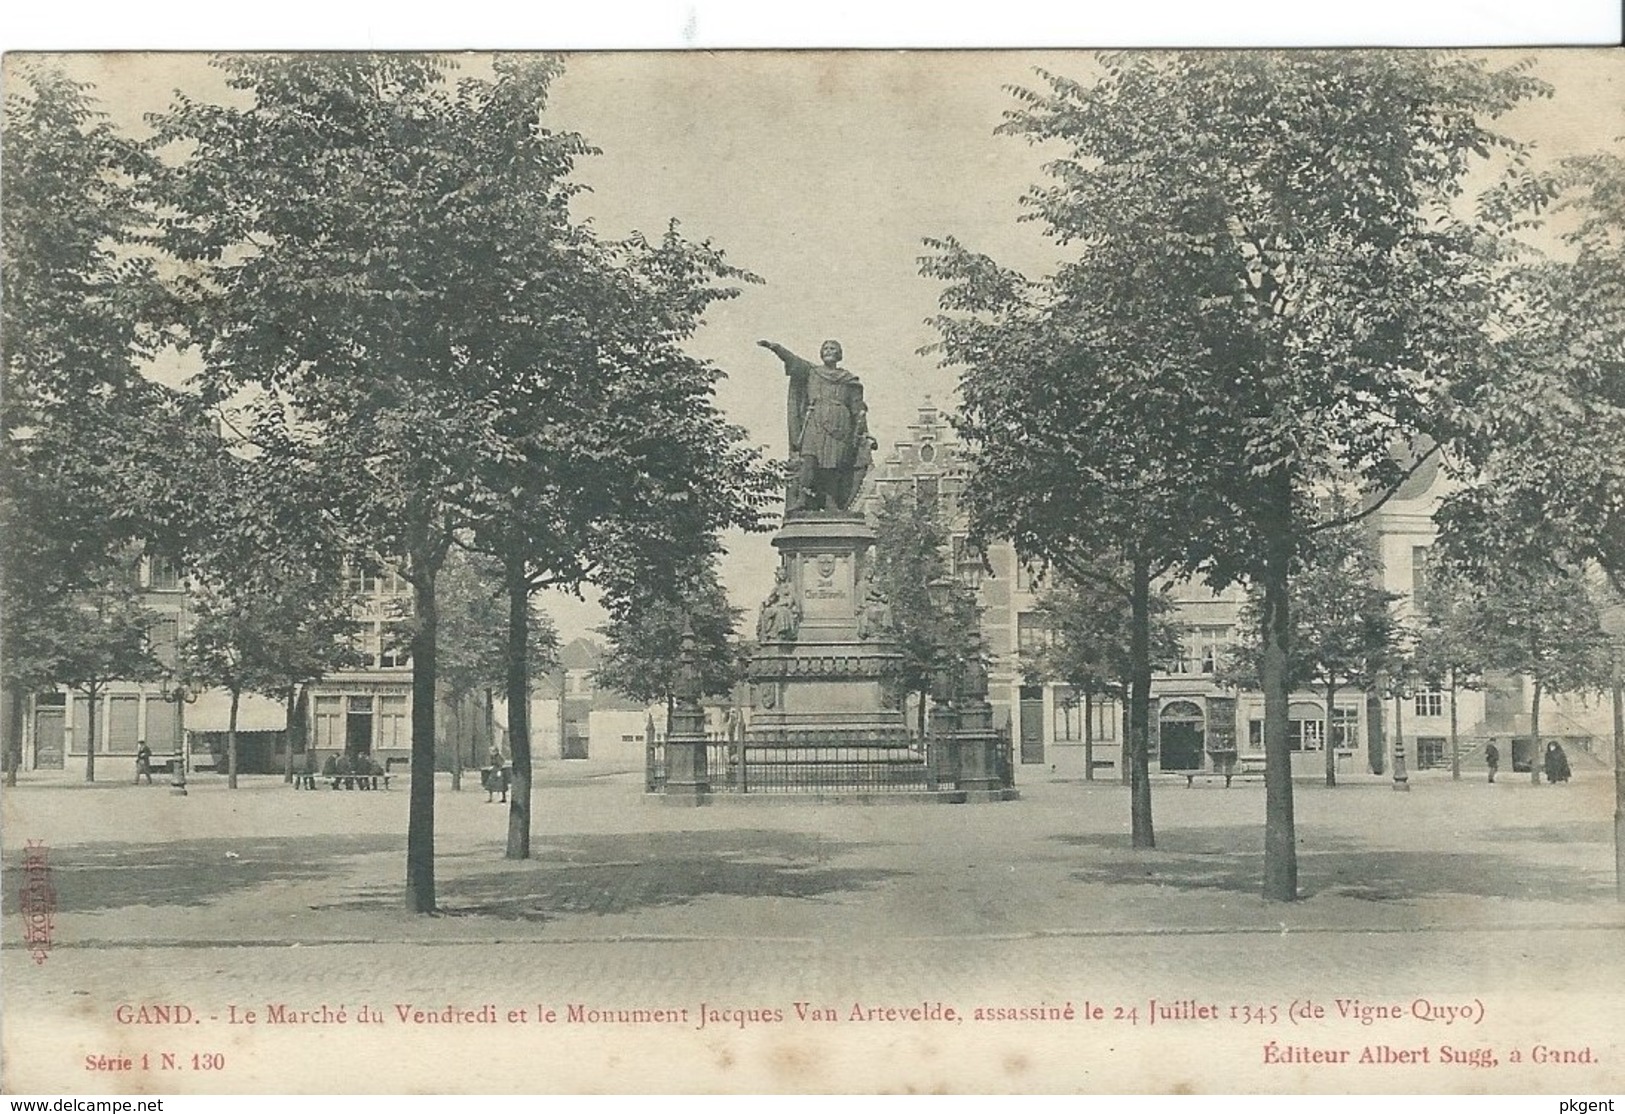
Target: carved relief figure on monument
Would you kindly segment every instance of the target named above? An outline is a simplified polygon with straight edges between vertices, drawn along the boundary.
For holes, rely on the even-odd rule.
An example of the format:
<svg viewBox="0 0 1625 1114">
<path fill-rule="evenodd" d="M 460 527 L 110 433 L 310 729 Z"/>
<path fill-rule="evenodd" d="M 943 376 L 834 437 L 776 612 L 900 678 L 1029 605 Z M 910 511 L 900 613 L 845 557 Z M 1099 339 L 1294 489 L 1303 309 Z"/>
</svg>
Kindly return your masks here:
<svg viewBox="0 0 1625 1114">
<path fill-rule="evenodd" d="M 892 614 L 889 602 L 880 588 L 866 572 L 860 584 L 857 635 L 859 639 L 864 641 L 889 637 L 892 632 Z"/>
<path fill-rule="evenodd" d="M 801 610 L 789 581 L 787 570 L 782 565 L 776 572 L 774 586 L 768 598 L 762 605 L 757 628 L 757 641 L 761 643 L 774 642 L 790 642 L 795 641 L 801 618 Z"/>
<path fill-rule="evenodd" d="M 820 350 L 821 364 L 812 363 L 772 341 L 758 341 L 781 359 L 789 382 L 787 392 L 787 427 L 790 459 L 795 469 L 787 494 L 786 515 L 809 511 L 850 511 L 871 464 L 876 443 L 869 433 L 862 384 L 858 377 L 838 365 L 844 354 L 838 341 L 826 340 Z"/>
</svg>

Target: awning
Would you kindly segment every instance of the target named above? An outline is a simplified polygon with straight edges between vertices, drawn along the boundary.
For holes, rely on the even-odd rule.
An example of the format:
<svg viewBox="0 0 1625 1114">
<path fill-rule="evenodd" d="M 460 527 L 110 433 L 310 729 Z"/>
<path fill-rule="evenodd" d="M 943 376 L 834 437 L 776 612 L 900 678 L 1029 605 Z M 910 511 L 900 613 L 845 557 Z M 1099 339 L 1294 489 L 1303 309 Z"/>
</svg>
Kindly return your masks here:
<svg viewBox="0 0 1625 1114">
<path fill-rule="evenodd" d="M 184 714 L 184 725 L 187 731 L 225 731 L 229 730 L 230 694 L 224 690 L 209 690 L 199 697 L 196 703 L 187 705 Z M 240 699 L 237 726 L 239 731 L 283 730 L 286 726 L 286 707 L 282 703 L 254 693 L 243 693 Z"/>
</svg>

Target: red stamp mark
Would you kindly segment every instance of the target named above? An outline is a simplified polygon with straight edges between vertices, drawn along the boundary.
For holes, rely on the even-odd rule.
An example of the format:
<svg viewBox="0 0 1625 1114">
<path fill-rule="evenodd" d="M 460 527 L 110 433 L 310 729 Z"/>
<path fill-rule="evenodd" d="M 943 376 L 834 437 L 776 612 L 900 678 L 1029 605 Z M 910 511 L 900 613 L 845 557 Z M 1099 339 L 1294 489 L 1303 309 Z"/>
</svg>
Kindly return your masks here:
<svg viewBox="0 0 1625 1114">
<path fill-rule="evenodd" d="M 35 963 L 43 964 L 48 957 L 52 944 L 56 898 L 47 848 L 43 841 L 29 839 L 25 846 L 25 854 L 22 870 L 21 907 L 24 929 L 24 940 Z"/>
</svg>

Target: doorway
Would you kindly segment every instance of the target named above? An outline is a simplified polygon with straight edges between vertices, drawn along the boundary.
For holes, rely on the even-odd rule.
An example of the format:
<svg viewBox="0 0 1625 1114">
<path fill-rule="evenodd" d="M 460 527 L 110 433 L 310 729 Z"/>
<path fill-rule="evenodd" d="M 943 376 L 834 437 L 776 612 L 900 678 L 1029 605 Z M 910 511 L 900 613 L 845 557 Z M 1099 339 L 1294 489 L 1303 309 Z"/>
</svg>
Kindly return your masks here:
<svg viewBox="0 0 1625 1114">
<path fill-rule="evenodd" d="M 371 754 L 373 738 L 373 698 L 369 696 L 350 696 L 348 700 L 346 722 L 345 749 L 347 754 Z"/>
<path fill-rule="evenodd" d="M 34 768 L 60 770 L 64 768 L 65 748 L 64 708 L 38 708 L 35 713 L 34 734 Z"/>
<path fill-rule="evenodd" d="M 1042 686 L 1021 686 L 1020 691 L 1020 761 L 1024 764 L 1040 764 L 1044 762 L 1044 706 Z"/>
<path fill-rule="evenodd" d="M 1165 771 L 1194 771 L 1202 768 L 1205 745 L 1205 722 L 1200 706 L 1190 701 L 1172 701 L 1162 709 L 1159 724 L 1160 730 L 1159 767 Z"/>
</svg>

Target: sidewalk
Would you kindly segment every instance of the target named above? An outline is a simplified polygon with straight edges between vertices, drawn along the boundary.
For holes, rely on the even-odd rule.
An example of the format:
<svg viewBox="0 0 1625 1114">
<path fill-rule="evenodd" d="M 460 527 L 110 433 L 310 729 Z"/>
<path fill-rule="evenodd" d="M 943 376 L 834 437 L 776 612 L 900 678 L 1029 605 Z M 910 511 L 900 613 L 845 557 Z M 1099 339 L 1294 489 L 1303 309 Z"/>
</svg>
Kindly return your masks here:
<svg viewBox="0 0 1625 1114">
<path fill-rule="evenodd" d="M 1128 794 L 1114 783 L 1028 777 L 1019 801 L 987 805 L 712 807 L 688 810 L 648 803 L 636 774 L 576 779 L 562 786 L 538 776 L 533 807 L 533 859 L 515 863 L 501 858 L 508 810 L 469 782 L 457 793 L 442 774 L 436 799 L 437 893 L 444 916 L 416 917 L 401 910 L 407 792 L 294 792 L 273 776 L 244 777 L 237 792 L 207 774 L 193 779 L 188 797 L 171 796 L 167 788 L 30 779 L 5 795 L 4 864 L 15 871 L 25 840 L 47 845 L 57 903 L 57 946 L 66 948 L 238 943 L 711 940 L 1005 939 L 1160 934 L 1444 931 L 1622 927 L 1625 913 L 1613 900 L 1612 776 L 1597 770 L 1566 786 L 1531 786 L 1524 777 L 1454 782 L 1433 772 L 1413 778 L 1411 793 L 1394 793 L 1386 779 L 1367 779 L 1332 790 L 1300 782 L 1295 791 L 1302 901 L 1286 905 L 1260 899 L 1264 797 L 1261 784 L 1154 785 L 1157 851 L 1128 850 Z M 6 946 L 19 940 L 16 886 L 5 886 Z"/>
</svg>

